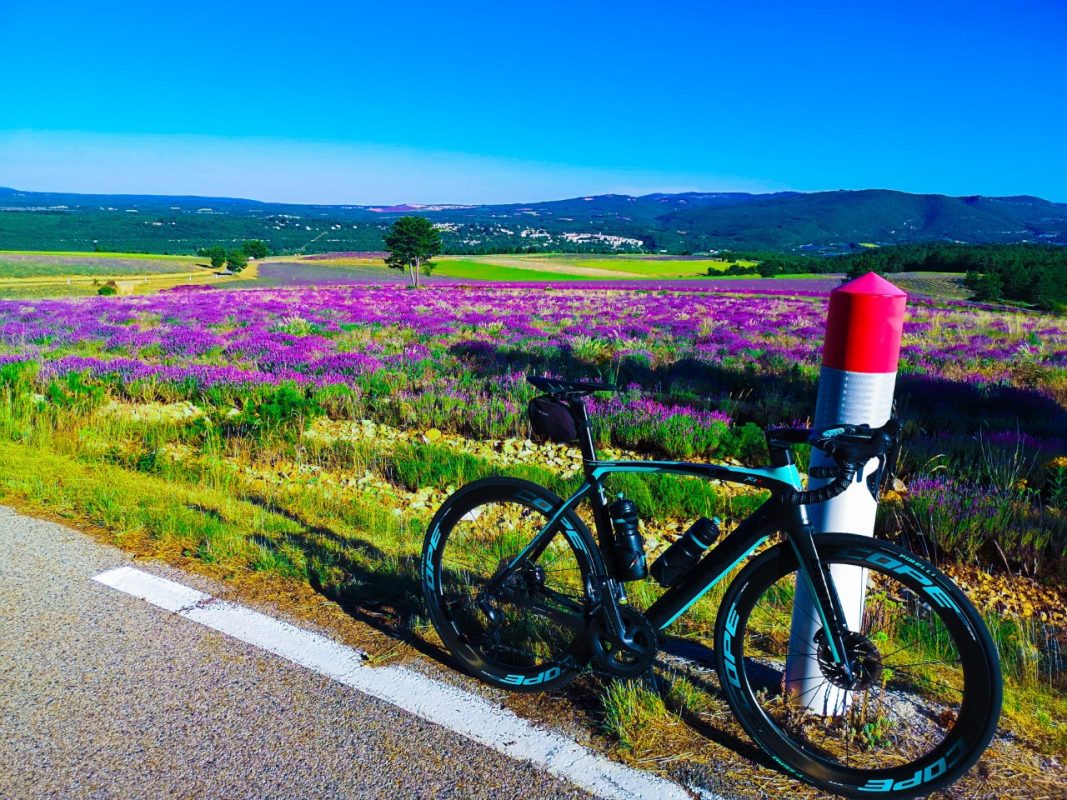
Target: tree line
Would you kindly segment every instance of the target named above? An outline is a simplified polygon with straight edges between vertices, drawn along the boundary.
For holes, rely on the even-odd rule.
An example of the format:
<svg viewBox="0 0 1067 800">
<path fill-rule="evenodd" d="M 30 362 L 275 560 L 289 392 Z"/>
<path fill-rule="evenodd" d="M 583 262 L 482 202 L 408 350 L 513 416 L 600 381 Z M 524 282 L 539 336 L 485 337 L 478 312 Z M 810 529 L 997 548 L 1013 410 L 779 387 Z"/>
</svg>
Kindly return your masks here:
<svg viewBox="0 0 1067 800">
<path fill-rule="evenodd" d="M 928 243 L 879 248 L 830 260 L 843 266 L 841 270 L 851 277 L 873 271 L 885 274 L 907 271 L 924 271 L 962 273 L 966 275 L 965 284 L 974 294 L 974 299 L 986 301 L 1018 301 L 1048 310 L 1057 309 L 1067 305 L 1067 247 L 1026 243 L 973 245 L 952 243 Z"/>
<path fill-rule="evenodd" d="M 1067 246 L 1024 243 L 1014 244 L 966 244 L 943 242 L 865 248 L 859 252 L 830 256 L 822 256 L 757 252 L 723 254 L 730 260 L 759 261 L 755 269 L 761 275 L 767 277 L 784 274 L 819 273 L 843 273 L 850 278 L 873 272 L 884 275 L 902 272 L 945 272 L 966 274 L 965 284 L 974 294 L 974 299 L 985 301 L 1017 301 L 1048 310 L 1063 309 L 1067 304 Z"/>
<path fill-rule="evenodd" d="M 270 252 L 268 245 L 261 240 L 249 240 L 244 242 L 241 248 L 227 248 L 221 245 L 199 248 L 196 253 L 200 257 L 209 258 L 213 268 L 220 269 L 224 266 L 232 273 L 240 272 L 246 267 L 249 259 L 261 259 L 267 257 Z"/>
</svg>

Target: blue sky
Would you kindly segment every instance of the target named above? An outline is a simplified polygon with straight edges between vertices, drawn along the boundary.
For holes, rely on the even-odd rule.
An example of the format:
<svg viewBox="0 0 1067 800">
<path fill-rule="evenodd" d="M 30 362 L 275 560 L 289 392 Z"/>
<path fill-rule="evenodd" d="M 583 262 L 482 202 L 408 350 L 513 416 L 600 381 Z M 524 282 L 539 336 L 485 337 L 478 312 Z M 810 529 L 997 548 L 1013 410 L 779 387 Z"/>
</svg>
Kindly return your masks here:
<svg viewBox="0 0 1067 800">
<path fill-rule="evenodd" d="M 883 188 L 954 194 L 1030 194 L 1067 202 L 1067 3 L 1061 0 L 840 2 L 747 0 L 743 2 L 327 3 L 316 1 L 239 3 L 51 2 L 3 0 L 0 4 L 0 185 L 36 190 L 203 194 L 299 202 L 494 202 L 532 200 L 606 192 Z"/>
</svg>

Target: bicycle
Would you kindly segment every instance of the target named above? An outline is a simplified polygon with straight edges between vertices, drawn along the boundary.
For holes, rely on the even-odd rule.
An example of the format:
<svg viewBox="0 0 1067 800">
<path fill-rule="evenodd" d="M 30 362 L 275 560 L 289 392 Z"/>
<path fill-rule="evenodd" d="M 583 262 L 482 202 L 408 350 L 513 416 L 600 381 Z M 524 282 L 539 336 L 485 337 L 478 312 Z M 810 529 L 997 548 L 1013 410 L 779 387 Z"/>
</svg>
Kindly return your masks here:
<svg viewBox="0 0 1067 800">
<path fill-rule="evenodd" d="M 747 734 L 785 771 L 822 789 L 848 797 L 904 798 L 928 793 L 953 782 L 975 763 L 993 736 L 1001 709 L 1002 681 L 998 656 L 984 622 L 960 589 L 934 566 L 892 543 L 852 534 L 813 534 L 806 508 L 844 492 L 872 458 L 880 461 L 866 483 L 874 495 L 901 426 L 893 419 L 880 428 L 839 424 L 830 430 L 774 429 L 765 431 L 771 464 L 764 468 L 667 461 L 599 461 L 584 398 L 596 391 L 616 391 L 612 385 L 528 377 L 544 394 L 530 402 L 534 430 L 557 441 L 578 442 L 583 459 L 584 484 L 566 500 L 530 481 L 496 476 L 463 486 L 446 500 L 426 529 L 421 581 L 432 622 L 445 645 L 469 673 L 495 686 L 517 691 L 541 691 L 562 687 L 589 667 L 622 678 L 642 675 L 655 661 L 660 633 L 747 559 L 725 590 L 715 622 L 714 661 L 724 697 Z M 770 497 L 715 546 L 717 523 L 702 518 L 652 564 L 651 573 L 667 590 L 642 613 L 628 604 L 625 584 L 649 573 L 633 502 L 621 497 L 610 503 L 602 481 L 613 473 L 672 473 L 769 489 Z M 834 582 L 842 567 L 858 567 L 866 597 L 861 620 L 850 629 Z M 798 580 L 813 599 L 815 637 L 791 651 L 789 634 Z M 829 484 L 803 491 L 792 448 L 804 442 L 832 456 L 834 467 L 811 470 Z M 800 696 L 787 676 L 790 660 L 814 659 L 822 682 Z M 588 499 L 596 538 L 575 510 Z M 830 706 L 811 701 L 820 695 L 835 697 Z M 755 552 L 778 533 L 782 541 Z"/>
</svg>

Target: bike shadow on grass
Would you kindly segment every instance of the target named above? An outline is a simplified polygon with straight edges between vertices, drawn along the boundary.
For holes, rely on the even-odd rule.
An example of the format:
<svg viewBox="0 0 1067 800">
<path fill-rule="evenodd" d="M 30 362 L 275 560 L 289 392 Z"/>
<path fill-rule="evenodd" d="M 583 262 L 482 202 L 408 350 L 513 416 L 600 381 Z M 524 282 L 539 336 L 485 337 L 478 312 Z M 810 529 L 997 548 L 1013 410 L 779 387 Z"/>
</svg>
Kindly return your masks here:
<svg viewBox="0 0 1067 800">
<path fill-rule="evenodd" d="M 717 672 L 714 666 L 714 650 L 702 643 L 675 637 L 664 637 L 660 645 L 660 651 L 665 656 L 685 659 L 687 669 L 681 669 L 675 664 L 659 658 L 655 661 L 656 672 L 652 681 L 670 680 L 674 677 L 680 676 L 721 705 L 726 706 L 726 699 L 718 684 Z M 775 763 L 761 750 L 752 743 L 708 722 L 692 711 L 684 708 L 675 707 L 671 709 L 686 725 L 703 737 L 753 762 L 773 770 L 777 770 Z M 746 671 L 754 682 L 772 684 L 778 679 L 778 672 L 746 659 Z"/>
<path fill-rule="evenodd" d="M 498 377 L 511 372 L 550 373 L 568 380 L 605 380 L 624 388 L 636 384 L 646 391 L 661 393 L 683 390 L 710 397 L 730 395 L 746 390 L 762 395 L 772 392 L 783 397 L 809 399 L 814 404 L 814 381 L 800 372 L 761 374 L 749 370 L 731 369 L 697 358 L 687 357 L 653 367 L 645 357 L 628 355 L 607 365 L 582 355 L 565 342 L 553 351 L 528 350 L 518 347 L 479 340 L 455 343 L 449 350 L 450 354 L 461 359 L 470 371 L 484 378 Z"/>
<path fill-rule="evenodd" d="M 246 492 L 240 499 L 299 525 L 302 531 L 281 536 L 285 544 L 300 551 L 312 567 L 307 574 L 309 585 L 318 593 L 338 604 L 346 614 L 385 635 L 409 646 L 421 654 L 454 669 L 461 667 L 446 650 L 417 633 L 417 622 L 425 617 L 417 556 L 391 556 L 366 539 L 342 534 L 327 526 L 311 523 L 300 514 L 272 499 Z M 277 551 L 278 540 L 256 535 L 249 540 L 272 551 Z M 320 573 L 338 570 L 343 576 L 341 580 L 324 582 Z"/>
<path fill-rule="evenodd" d="M 442 647 L 419 632 L 420 621 L 425 620 L 418 556 L 392 557 L 366 539 L 344 535 L 325 525 L 311 523 L 299 513 L 272 499 L 246 492 L 241 499 L 291 521 L 301 528 L 300 532 L 286 534 L 281 541 L 302 552 L 309 563 L 339 568 L 345 577 L 341 581 L 324 584 L 315 569 L 308 571 L 309 583 L 315 591 L 339 605 L 349 616 L 449 669 L 463 672 L 462 666 Z M 664 641 L 663 652 L 698 664 L 700 669 L 681 672 L 673 665 L 659 658 L 649 679 L 654 684 L 680 673 L 717 702 L 726 703 L 719 688 L 711 679 L 714 653 L 709 647 L 686 640 L 669 638 Z M 754 762 L 773 769 L 773 763 L 749 742 L 685 709 L 673 709 L 681 720 L 701 736 Z M 589 681 L 580 681 L 559 691 L 593 725 L 601 712 L 601 705 Z M 248 539 L 275 553 L 280 540 L 258 535 Z"/>
</svg>

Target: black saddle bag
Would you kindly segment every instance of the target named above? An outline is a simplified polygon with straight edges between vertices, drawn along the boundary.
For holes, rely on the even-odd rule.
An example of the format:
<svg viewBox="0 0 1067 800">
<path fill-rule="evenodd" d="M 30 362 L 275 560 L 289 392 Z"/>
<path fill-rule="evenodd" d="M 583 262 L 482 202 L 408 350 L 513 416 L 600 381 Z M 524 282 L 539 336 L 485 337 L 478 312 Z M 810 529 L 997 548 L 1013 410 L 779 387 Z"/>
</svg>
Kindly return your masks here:
<svg viewBox="0 0 1067 800">
<path fill-rule="evenodd" d="M 577 439 L 577 429 L 573 414 L 569 406 L 565 403 L 547 396 L 540 396 L 531 400 L 528 405 L 528 414 L 534 433 L 537 437 L 560 443 L 571 443 Z"/>
</svg>

